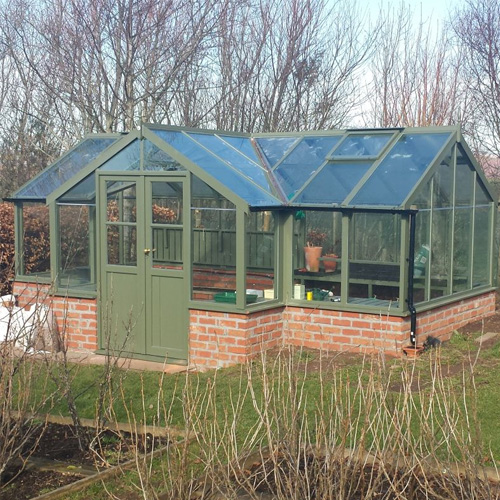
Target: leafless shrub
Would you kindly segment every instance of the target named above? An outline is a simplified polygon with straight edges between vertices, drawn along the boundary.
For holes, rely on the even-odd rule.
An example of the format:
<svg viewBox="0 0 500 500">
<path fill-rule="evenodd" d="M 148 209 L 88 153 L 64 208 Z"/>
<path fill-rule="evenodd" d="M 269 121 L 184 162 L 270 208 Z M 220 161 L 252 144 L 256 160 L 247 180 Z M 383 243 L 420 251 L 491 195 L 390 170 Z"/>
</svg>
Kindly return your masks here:
<svg viewBox="0 0 500 500">
<path fill-rule="evenodd" d="M 37 361 L 34 339 L 35 333 L 44 327 L 45 319 L 41 314 L 28 315 L 20 308 L 16 307 L 13 301 L 0 302 L 0 489 L 17 476 L 23 469 L 27 460 L 34 450 L 43 432 L 45 425 L 44 420 L 36 415 L 44 414 L 50 409 L 55 392 L 48 384 L 49 378 L 41 368 L 41 363 Z"/>
<path fill-rule="evenodd" d="M 205 386 L 195 374 L 187 374 L 183 391 L 167 404 L 162 397 L 162 378 L 159 382 L 157 421 L 171 422 L 173 406 L 181 404 L 189 438 L 178 445 L 171 444 L 160 459 L 150 454 L 137 454 L 138 486 L 145 498 L 235 498 L 244 494 L 246 498 L 259 498 L 265 493 L 279 499 L 338 498 L 430 499 L 461 498 L 489 499 L 500 498 L 499 483 L 489 483 L 483 463 L 488 454 L 481 441 L 481 434 L 475 410 L 473 366 L 465 367 L 463 383 L 459 386 L 442 375 L 439 348 L 429 354 L 429 366 L 424 375 L 417 371 L 415 362 L 403 360 L 399 366 L 390 368 L 376 358 L 366 359 L 360 371 L 323 366 L 313 382 L 307 369 L 302 370 L 293 351 L 285 351 L 272 360 L 264 355 L 261 363 L 252 363 L 240 371 L 239 384 L 223 391 L 217 371 Z M 161 489 L 166 492 L 161 495 L 154 493 Z"/>
</svg>

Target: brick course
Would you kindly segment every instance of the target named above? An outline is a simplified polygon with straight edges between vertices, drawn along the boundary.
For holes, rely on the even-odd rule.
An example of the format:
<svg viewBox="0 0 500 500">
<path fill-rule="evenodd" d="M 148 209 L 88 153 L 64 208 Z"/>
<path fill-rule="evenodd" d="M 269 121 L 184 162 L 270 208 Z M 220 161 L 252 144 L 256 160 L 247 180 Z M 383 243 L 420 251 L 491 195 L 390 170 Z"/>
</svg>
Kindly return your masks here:
<svg viewBox="0 0 500 500">
<path fill-rule="evenodd" d="M 400 356 L 402 347 L 409 344 L 410 319 L 384 314 L 360 313 L 291 306 L 281 306 L 272 309 L 245 314 L 217 312 L 194 309 L 190 309 L 189 344 L 189 363 L 196 368 L 217 368 L 246 362 L 265 350 L 282 345 L 292 345 L 318 349 L 368 353 L 384 351 L 388 355 Z M 81 351 L 95 351 L 97 347 L 97 310 L 96 299 L 53 296 L 49 294 L 50 286 L 16 282 L 14 288 L 20 307 L 38 302 L 48 304 L 54 312 L 59 330 L 64 333 L 70 349 Z M 456 329 L 468 323 L 495 314 L 495 291 L 462 300 L 417 314 L 417 343 L 421 344 L 429 334 L 447 341 Z"/>
<path fill-rule="evenodd" d="M 96 299 L 90 299 L 50 295 L 50 285 L 19 282 L 15 282 L 13 292 L 17 297 L 19 307 L 29 307 L 36 303 L 42 303 L 48 305 L 54 313 L 58 331 L 66 340 L 68 349 L 85 352 L 92 352 L 98 349 L 97 328 L 97 306 Z"/>
</svg>

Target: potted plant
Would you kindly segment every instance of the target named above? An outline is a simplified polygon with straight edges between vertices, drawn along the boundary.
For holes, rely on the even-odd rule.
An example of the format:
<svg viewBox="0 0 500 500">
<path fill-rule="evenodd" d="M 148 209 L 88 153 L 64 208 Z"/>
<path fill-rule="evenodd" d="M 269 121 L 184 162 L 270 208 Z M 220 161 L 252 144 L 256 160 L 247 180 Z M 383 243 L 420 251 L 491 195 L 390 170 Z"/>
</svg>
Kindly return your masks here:
<svg viewBox="0 0 500 500">
<path fill-rule="evenodd" d="M 337 268 L 337 260 L 339 257 L 338 253 L 335 250 L 335 246 L 333 245 L 328 247 L 325 254 L 324 254 L 322 259 L 325 272 L 335 272 Z"/>
<path fill-rule="evenodd" d="M 304 249 L 306 270 L 312 272 L 318 272 L 319 268 L 323 245 L 327 237 L 327 234 L 319 229 L 311 229 L 307 235 L 307 245 Z"/>
</svg>

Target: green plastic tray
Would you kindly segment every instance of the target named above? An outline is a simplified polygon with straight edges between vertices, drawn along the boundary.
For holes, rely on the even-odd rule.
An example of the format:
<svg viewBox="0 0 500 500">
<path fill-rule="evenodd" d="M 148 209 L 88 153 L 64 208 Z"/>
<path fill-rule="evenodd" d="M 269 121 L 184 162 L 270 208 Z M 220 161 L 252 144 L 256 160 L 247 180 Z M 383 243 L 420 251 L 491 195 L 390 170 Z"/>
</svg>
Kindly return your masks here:
<svg viewBox="0 0 500 500">
<path fill-rule="evenodd" d="M 218 293 L 214 295 L 215 302 L 224 303 L 236 303 L 236 292 L 221 292 L 223 293 Z M 256 302 L 258 296 L 254 294 L 246 294 L 246 302 L 247 304 Z"/>
</svg>

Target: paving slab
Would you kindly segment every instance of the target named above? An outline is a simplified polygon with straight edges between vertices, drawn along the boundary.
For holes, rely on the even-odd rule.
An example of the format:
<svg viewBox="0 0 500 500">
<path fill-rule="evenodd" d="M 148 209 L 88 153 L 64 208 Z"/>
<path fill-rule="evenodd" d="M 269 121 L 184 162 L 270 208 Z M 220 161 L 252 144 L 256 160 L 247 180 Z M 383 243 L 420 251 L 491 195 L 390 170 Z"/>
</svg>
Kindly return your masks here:
<svg viewBox="0 0 500 500">
<path fill-rule="evenodd" d="M 496 337 L 500 335 L 500 333 L 498 332 L 488 332 L 475 339 L 475 342 L 480 343 L 482 343 L 486 341 Z"/>
</svg>

